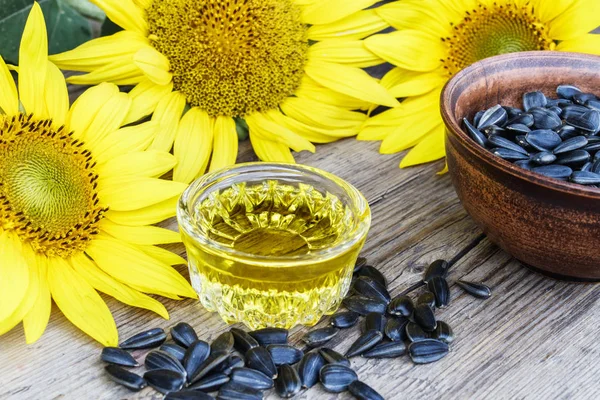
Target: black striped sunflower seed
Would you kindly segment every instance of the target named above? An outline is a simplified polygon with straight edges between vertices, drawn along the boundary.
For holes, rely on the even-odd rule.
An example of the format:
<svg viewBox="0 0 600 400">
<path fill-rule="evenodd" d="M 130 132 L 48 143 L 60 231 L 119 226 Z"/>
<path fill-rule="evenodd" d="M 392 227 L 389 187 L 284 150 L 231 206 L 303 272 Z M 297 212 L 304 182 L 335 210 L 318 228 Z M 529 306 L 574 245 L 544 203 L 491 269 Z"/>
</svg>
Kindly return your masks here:
<svg viewBox="0 0 600 400">
<path fill-rule="evenodd" d="M 281 328 L 263 328 L 265 329 L 256 330 L 249 333 L 261 346 L 265 347 L 271 344 L 286 344 L 288 339 L 288 330 Z"/>
<path fill-rule="evenodd" d="M 358 257 L 355 264 L 353 272 L 354 273 L 356 274 L 362 267 L 366 265 L 367 261 L 368 260 L 364 257 Z"/>
<path fill-rule="evenodd" d="M 428 289 L 435 297 L 436 307 L 440 308 L 448 305 L 450 300 L 450 291 L 447 282 L 444 278 L 438 277 L 433 277 L 427 284 Z"/>
<path fill-rule="evenodd" d="M 324 359 L 321 355 L 317 350 L 312 350 L 304 355 L 298 366 L 298 373 L 300 378 L 302 382 L 302 386 L 306 388 L 310 388 L 314 386 L 319 380 L 319 372 L 326 363 Z"/>
<path fill-rule="evenodd" d="M 383 332 L 386 323 L 386 319 L 384 315 L 377 313 L 370 313 L 365 316 L 364 331 L 365 332 L 372 330 L 376 330 L 382 332 Z"/>
<path fill-rule="evenodd" d="M 432 278 L 437 276 L 438 277 L 446 278 L 448 273 L 449 267 L 449 263 L 445 260 L 439 259 L 432 262 L 426 269 L 424 273 L 423 281 L 427 283 Z"/>
<path fill-rule="evenodd" d="M 389 318 L 384 329 L 385 336 L 392 341 L 402 341 L 408 339 L 405 328 L 409 320 L 404 317 L 397 317 L 393 318 Z"/>
<path fill-rule="evenodd" d="M 350 310 L 355 312 L 361 315 L 365 315 L 371 312 L 376 312 L 382 314 L 384 314 L 386 310 L 386 303 L 380 300 L 372 299 L 363 297 L 353 296 L 354 297 L 345 298 L 343 301 L 344 306 Z"/>
<path fill-rule="evenodd" d="M 225 352 L 229 352 L 233 350 L 234 344 L 234 339 L 233 334 L 229 331 L 225 331 L 216 338 L 210 345 L 210 350 L 213 352 L 218 352 L 222 351 Z"/>
<path fill-rule="evenodd" d="M 244 367 L 245 365 L 244 359 L 242 359 L 239 355 L 235 354 L 230 354 L 224 361 L 215 368 L 215 372 L 220 372 L 226 375 L 230 375 L 233 369 L 240 367 Z"/>
<path fill-rule="evenodd" d="M 485 299 L 491 297 L 491 289 L 487 286 L 481 283 L 475 283 L 461 280 L 457 281 L 457 285 L 467 292 L 473 296 L 478 298 Z"/>
<path fill-rule="evenodd" d="M 209 357 L 211 353 L 211 349 L 209 344 L 201 340 L 196 340 L 189 346 L 185 354 L 183 361 L 183 365 L 187 374 L 188 379 L 193 378 Z M 213 352 L 213 354 L 220 354 L 217 352 Z"/>
<path fill-rule="evenodd" d="M 233 383 L 234 382 L 228 382 L 220 388 L 216 399 L 223 400 L 262 400 L 264 397 L 263 392 L 259 390 L 253 389 Z"/>
<path fill-rule="evenodd" d="M 380 300 L 386 303 L 386 304 L 390 302 L 391 298 L 386 288 L 373 278 L 365 276 L 361 276 L 355 281 L 354 286 L 354 290 L 361 295 L 366 297 Z"/>
<path fill-rule="evenodd" d="M 378 344 L 374 347 L 367 351 L 362 354 L 363 357 L 370 358 L 394 358 L 399 357 L 406 354 L 406 345 L 401 341 L 397 342 L 383 342 Z"/>
<path fill-rule="evenodd" d="M 302 350 L 292 346 L 284 344 L 271 344 L 266 347 L 270 354 L 272 358 L 275 365 L 278 366 L 285 364 L 289 364 L 291 365 L 295 364 L 301 360 L 304 354 L 303 354 Z"/>
<path fill-rule="evenodd" d="M 350 367 L 350 361 L 345 357 L 343 355 L 332 349 L 324 347 L 324 348 L 319 349 L 319 352 L 325 361 L 329 364 L 339 364 L 344 365 Z"/>
<path fill-rule="evenodd" d="M 235 349 L 239 351 L 240 353 L 244 354 L 252 348 L 260 346 L 256 339 L 249 335 L 247 332 L 237 328 L 231 328 L 230 331 L 234 338 L 234 345 Z"/>
<path fill-rule="evenodd" d="M 213 373 L 204 377 L 192 385 L 188 386 L 188 389 L 193 390 L 207 392 L 217 391 L 223 385 L 230 381 L 230 377 L 225 374 L 221 373 Z"/>
<path fill-rule="evenodd" d="M 387 283 L 385 278 L 381 272 L 377 269 L 374 267 L 370 265 L 365 265 L 358 271 L 357 276 L 358 277 L 363 277 L 361 276 L 369 277 L 375 280 L 380 283 L 383 287 L 387 288 Z"/>
<path fill-rule="evenodd" d="M 161 345 L 166 339 L 166 332 L 161 328 L 155 328 L 137 334 L 129 338 L 120 344 L 119 347 L 123 349 L 144 349 L 157 347 Z"/>
<path fill-rule="evenodd" d="M 323 345 L 337 335 L 340 329 L 335 327 L 327 327 L 323 328 L 317 329 L 307 332 L 302 339 L 308 346 L 313 347 L 318 347 Z"/>
<path fill-rule="evenodd" d="M 166 369 L 147 370 L 144 374 L 144 378 L 148 384 L 156 390 L 164 394 L 181 390 L 185 383 L 185 378 L 182 374 L 172 370 Z"/>
<path fill-rule="evenodd" d="M 138 391 L 146 387 L 147 383 L 144 378 L 140 376 L 117 365 L 111 365 L 106 365 L 105 370 L 111 380 L 129 389 L 134 391 Z"/>
<path fill-rule="evenodd" d="M 409 344 L 408 349 L 409 354 L 414 363 L 423 364 L 434 362 L 439 360 L 448 354 L 449 350 L 449 347 L 447 343 L 433 339 L 429 339 Z"/>
<path fill-rule="evenodd" d="M 330 318 L 330 324 L 335 327 L 343 329 L 349 328 L 355 326 L 359 319 L 360 314 L 352 311 L 348 311 L 344 312 L 340 312 L 333 314 Z"/>
<path fill-rule="evenodd" d="M 183 363 L 183 361 L 186 351 L 186 349 L 174 343 L 164 343 L 159 349 L 168 353 L 172 355 L 176 358 L 181 362 Z"/>
<path fill-rule="evenodd" d="M 266 390 L 271 388 L 274 386 L 274 382 L 272 378 L 257 370 L 249 368 L 235 368 L 232 372 L 230 377 L 231 381 L 242 386 L 248 387 L 253 389 L 262 390 Z"/>
<path fill-rule="evenodd" d="M 430 335 L 426 332 L 417 324 L 413 322 L 408 322 L 405 327 L 405 331 L 408 338 L 411 342 L 415 342 L 422 341 L 429 339 Z"/>
<path fill-rule="evenodd" d="M 438 321 L 437 326 L 435 330 L 432 334 L 432 338 L 443 341 L 443 342 L 450 343 L 454 341 L 455 337 L 454 333 L 451 327 L 446 322 L 442 321 Z"/>
<path fill-rule="evenodd" d="M 216 352 L 209 355 L 209 356 L 205 361 L 195 368 L 195 370 L 190 373 L 188 371 L 188 382 L 192 384 L 197 382 L 205 376 L 215 371 L 216 368 L 229 357 L 229 354 L 225 352 Z"/>
<path fill-rule="evenodd" d="M 427 291 L 419 296 L 416 301 L 417 306 L 418 305 L 423 304 L 429 305 L 428 306 L 433 309 L 435 306 L 435 297 L 432 292 Z"/>
<path fill-rule="evenodd" d="M 179 360 L 169 353 L 159 350 L 153 350 L 146 355 L 145 362 L 146 369 L 148 370 L 167 369 L 179 373 L 185 377 L 187 374 L 185 369 Z"/>
<path fill-rule="evenodd" d="M 294 396 L 300 392 L 302 384 L 302 382 L 296 370 L 288 364 L 285 364 L 280 366 L 278 373 L 278 376 L 275 382 L 275 389 L 278 395 L 283 398 L 290 398 Z"/>
<path fill-rule="evenodd" d="M 429 332 L 435 330 L 437 324 L 434 313 L 431 307 L 426 304 L 421 304 L 416 306 L 413 315 L 415 322 L 421 326 L 424 330 Z"/>
<path fill-rule="evenodd" d="M 180 322 L 170 329 L 171 336 L 175 342 L 181 346 L 186 348 L 190 346 L 194 342 L 198 340 L 197 334 L 193 328 L 189 324 L 184 322 Z"/>
<path fill-rule="evenodd" d="M 361 354 L 370 349 L 383 340 L 383 332 L 375 330 L 371 330 L 362 334 L 350 347 L 346 353 L 345 356 L 349 358 Z"/>
<path fill-rule="evenodd" d="M 250 349 L 246 354 L 246 366 L 250 368 L 255 369 L 259 371 L 272 378 L 275 378 L 277 375 L 277 369 L 271 356 L 271 355 L 267 349 L 261 346 Z"/>
<path fill-rule="evenodd" d="M 164 400 L 210 400 L 214 398 L 207 394 L 200 391 L 192 390 L 183 390 L 175 392 L 169 392 L 164 398 Z"/>
<path fill-rule="evenodd" d="M 321 383 L 326 391 L 336 393 L 340 393 L 347 390 L 350 384 L 359 379 L 356 372 L 345 366 L 337 364 L 327 364 L 321 368 L 319 375 Z"/>
<path fill-rule="evenodd" d="M 376 391 L 365 383 L 357 380 L 349 385 L 348 390 L 356 399 L 361 400 L 384 400 L 383 396 L 382 396 Z"/>
<path fill-rule="evenodd" d="M 412 315 L 414 308 L 414 304 L 411 298 L 405 295 L 395 297 L 388 305 L 387 308 L 387 313 L 398 316 L 410 317 Z"/>
<path fill-rule="evenodd" d="M 128 367 L 135 367 L 139 366 L 138 362 L 135 359 L 130 353 L 120 348 L 114 347 L 105 347 L 102 351 L 101 356 L 101 360 L 108 363 Z"/>
</svg>

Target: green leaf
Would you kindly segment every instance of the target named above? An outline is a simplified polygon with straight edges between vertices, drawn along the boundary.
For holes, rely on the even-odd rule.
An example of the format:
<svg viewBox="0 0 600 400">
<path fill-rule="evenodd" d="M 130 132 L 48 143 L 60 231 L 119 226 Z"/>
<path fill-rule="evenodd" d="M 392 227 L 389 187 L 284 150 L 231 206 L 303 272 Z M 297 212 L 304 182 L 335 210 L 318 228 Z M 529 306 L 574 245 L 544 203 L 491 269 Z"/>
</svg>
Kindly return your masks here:
<svg viewBox="0 0 600 400">
<path fill-rule="evenodd" d="M 105 15 L 104 11 L 94 4 L 87 0 L 62 0 L 76 11 L 85 17 L 101 22 L 105 21 Z"/>
<path fill-rule="evenodd" d="M 123 30 L 123 28 L 116 24 L 111 20 L 107 17 L 104 21 L 101 27 L 101 36 L 108 36 Z"/>
<path fill-rule="evenodd" d="M 54 54 L 69 50 L 91 39 L 92 35 L 89 21 L 71 7 L 63 0 L 37 0 L 44 13 L 48 34 L 49 54 Z M 19 47 L 24 27 L 34 0 L 0 0 L 0 47 L 0 55 L 9 63 L 18 64 Z"/>
<path fill-rule="evenodd" d="M 246 122 L 243 118 L 234 117 L 234 118 L 236 125 L 236 129 L 239 141 L 243 141 L 247 139 L 249 135 L 249 128 Z"/>
</svg>

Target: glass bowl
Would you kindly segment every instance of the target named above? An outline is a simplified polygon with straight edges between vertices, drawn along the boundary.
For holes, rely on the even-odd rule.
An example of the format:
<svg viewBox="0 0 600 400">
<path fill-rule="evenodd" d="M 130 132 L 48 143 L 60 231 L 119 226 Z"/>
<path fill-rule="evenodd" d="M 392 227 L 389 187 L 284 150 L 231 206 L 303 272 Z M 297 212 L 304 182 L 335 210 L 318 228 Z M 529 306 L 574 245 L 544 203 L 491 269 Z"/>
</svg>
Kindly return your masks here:
<svg viewBox="0 0 600 400">
<path fill-rule="evenodd" d="M 298 324 L 313 325 L 325 314 L 331 314 L 337 309 L 350 287 L 354 264 L 363 245 L 370 225 L 370 209 L 364 196 L 353 186 L 334 175 L 318 169 L 300 165 L 276 163 L 246 163 L 210 173 L 193 182 L 183 194 L 178 204 L 177 217 L 187 253 L 191 282 L 205 308 L 219 313 L 227 323 L 242 322 L 252 330 L 268 326 L 290 328 Z"/>
</svg>

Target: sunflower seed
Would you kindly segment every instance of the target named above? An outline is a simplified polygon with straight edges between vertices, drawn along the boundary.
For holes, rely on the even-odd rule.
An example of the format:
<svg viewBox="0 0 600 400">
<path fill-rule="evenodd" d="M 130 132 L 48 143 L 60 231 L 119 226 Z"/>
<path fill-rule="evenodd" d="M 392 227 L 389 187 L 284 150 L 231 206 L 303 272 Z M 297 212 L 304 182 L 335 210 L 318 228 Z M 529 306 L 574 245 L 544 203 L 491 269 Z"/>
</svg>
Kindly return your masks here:
<svg viewBox="0 0 600 400">
<path fill-rule="evenodd" d="M 375 330 L 383 332 L 386 322 L 385 316 L 381 314 L 377 313 L 370 313 L 365 316 L 364 332 L 371 330 Z"/>
<path fill-rule="evenodd" d="M 402 341 L 408 339 L 406 332 L 406 326 L 409 321 L 408 319 L 403 317 L 397 318 L 389 318 L 384 329 L 385 336 L 392 341 Z"/>
<path fill-rule="evenodd" d="M 349 392 L 358 400 L 384 400 L 383 396 L 382 396 L 372 388 L 366 384 L 358 380 L 352 382 L 348 387 Z"/>
<path fill-rule="evenodd" d="M 284 364 L 279 368 L 277 380 L 275 382 L 275 388 L 276 392 L 280 397 L 285 398 L 290 398 L 294 396 L 300 392 L 302 384 L 302 382 L 296 370 L 288 364 Z"/>
<path fill-rule="evenodd" d="M 506 110 L 503 109 L 501 105 L 497 105 L 485 111 L 480 120 L 477 126 L 477 129 L 482 130 L 492 125 L 502 126 L 508 119 Z"/>
<path fill-rule="evenodd" d="M 166 335 L 165 331 L 161 328 L 155 328 L 137 334 L 129 338 L 120 344 L 119 347 L 123 349 L 144 349 L 157 347 L 161 345 L 166 339 Z"/>
<path fill-rule="evenodd" d="M 507 125 L 521 124 L 526 126 L 530 128 L 534 125 L 534 119 L 532 114 L 528 113 L 523 113 L 513 118 L 507 122 Z"/>
<path fill-rule="evenodd" d="M 302 339 L 308 346 L 313 347 L 318 347 L 326 343 L 334 337 L 336 336 L 340 329 L 335 327 L 326 327 L 324 328 L 316 329 L 305 334 Z"/>
<path fill-rule="evenodd" d="M 538 166 L 535 164 L 530 160 L 518 160 L 513 163 L 518 166 L 520 166 L 519 167 L 527 170 L 531 170 L 533 168 Z"/>
<path fill-rule="evenodd" d="M 573 117 L 580 117 L 586 113 L 589 109 L 588 108 L 581 105 L 573 104 L 562 107 L 561 118 L 565 119 L 566 120 Z"/>
<path fill-rule="evenodd" d="M 356 372 L 345 366 L 337 364 L 327 364 L 321 368 L 319 375 L 321 383 L 326 391 L 336 393 L 340 393 L 346 390 L 350 384 L 358 379 Z"/>
<path fill-rule="evenodd" d="M 217 391 L 223 385 L 230 381 L 230 377 L 222 373 L 213 373 L 204 377 L 192 385 L 188 386 L 188 389 L 193 390 L 207 392 Z"/>
<path fill-rule="evenodd" d="M 302 350 L 295 348 L 295 347 L 283 344 L 273 344 L 266 347 L 270 354 L 272 358 L 275 365 L 278 366 L 285 364 L 289 364 L 291 365 L 295 364 L 301 360 L 303 356 Z"/>
<path fill-rule="evenodd" d="M 473 125 L 476 126 L 478 125 L 484 113 L 484 111 L 479 111 L 474 115 L 473 120 Z"/>
<path fill-rule="evenodd" d="M 274 382 L 272 378 L 257 370 L 249 368 L 235 368 L 232 372 L 230 379 L 234 383 L 254 389 L 259 390 L 266 390 L 271 388 L 274 386 Z"/>
<path fill-rule="evenodd" d="M 379 300 L 366 298 L 362 297 L 352 296 L 354 297 L 345 298 L 342 303 L 351 311 L 353 311 L 361 315 L 365 315 L 371 312 L 376 312 L 384 314 L 386 310 L 386 303 Z"/>
<path fill-rule="evenodd" d="M 448 275 L 449 265 L 446 260 L 439 259 L 432 262 L 427 268 L 424 273 L 423 281 L 426 283 L 432 278 L 436 276 L 444 278 Z"/>
<path fill-rule="evenodd" d="M 165 369 L 173 371 L 179 373 L 185 377 L 187 375 L 186 370 L 183 366 L 179 360 L 169 353 L 159 350 L 155 350 L 149 352 L 146 356 L 145 361 L 145 365 L 147 370 L 160 370 Z"/>
<path fill-rule="evenodd" d="M 367 351 L 362 354 L 363 357 L 370 358 L 394 358 L 399 357 L 406 354 L 406 346 L 403 341 L 397 342 L 383 342 L 378 344 L 374 347 Z"/>
<path fill-rule="evenodd" d="M 251 336 L 246 332 L 240 329 L 236 328 L 231 328 L 230 331 L 234 338 L 234 345 L 235 349 L 239 351 L 240 353 L 244 354 L 252 348 L 259 346 L 259 343 Z"/>
<path fill-rule="evenodd" d="M 413 322 L 408 322 L 405 326 L 405 331 L 406 335 L 411 342 L 416 342 L 426 340 L 430 338 L 430 335 L 426 332 L 417 324 Z"/>
<path fill-rule="evenodd" d="M 564 153 L 558 155 L 556 162 L 558 164 L 566 164 L 570 166 L 580 166 L 591 160 L 591 155 L 587 151 L 579 149 Z"/>
<path fill-rule="evenodd" d="M 492 135 L 502 135 L 506 133 L 505 129 L 497 126 L 496 125 L 492 125 L 488 127 L 487 127 L 484 131 L 488 138 Z"/>
<path fill-rule="evenodd" d="M 184 322 L 180 322 L 170 329 L 171 336 L 175 342 L 183 347 L 187 348 L 194 342 L 198 340 L 198 337 L 194 329 L 188 324 Z"/>
<path fill-rule="evenodd" d="M 554 154 L 558 154 L 563 153 L 570 151 L 579 149 L 585 147 L 588 143 L 588 139 L 584 136 L 575 136 L 564 141 L 560 144 L 553 150 Z"/>
<path fill-rule="evenodd" d="M 359 321 L 360 314 L 352 311 L 348 311 L 346 312 L 339 312 L 332 315 L 330 319 L 330 324 L 335 327 L 343 329 L 345 328 L 349 328 L 355 325 Z"/>
<path fill-rule="evenodd" d="M 567 140 L 573 137 L 575 137 L 579 135 L 579 133 L 577 129 L 569 125 L 565 125 L 563 126 L 557 130 L 557 134 L 560 136 L 563 141 Z"/>
<path fill-rule="evenodd" d="M 473 296 L 484 299 L 490 298 L 491 294 L 491 289 L 487 286 L 483 284 L 479 283 L 475 283 L 461 280 L 457 280 L 457 285 L 467 292 Z"/>
<path fill-rule="evenodd" d="M 298 373 L 300 378 L 302 382 L 302 386 L 306 388 L 311 388 L 318 382 L 319 378 L 319 372 L 324 365 L 326 364 L 325 360 L 317 350 L 313 350 L 305 354 L 298 366 Z"/>
<path fill-rule="evenodd" d="M 600 158 L 593 162 L 591 167 L 590 172 L 599 173 L 600 173 Z"/>
<path fill-rule="evenodd" d="M 117 365 L 111 365 L 113 364 L 105 366 L 105 370 L 111 380 L 134 391 L 138 391 L 142 389 L 147 386 L 147 382 L 140 376 Z"/>
<path fill-rule="evenodd" d="M 507 160 L 524 160 L 529 159 L 529 155 L 528 154 L 526 155 L 522 153 L 513 151 L 514 150 L 510 150 L 503 148 L 492 148 L 491 152 L 501 158 Z"/>
<path fill-rule="evenodd" d="M 281 328 L 266 328 L 250 332 L 249 333 L 260 345 L 264 347 L 271 344 L 286 344 L 288 339 L 288 330 Z"/>
<path fill-rule="evenodd" d="M 255 347 L 249 350 L 246 355 L 246 366 L 250 368 L 255 369 L 261 372 L 270 377 L 275 378 L 277 375 L 277 369 L 272 358 L 270 354 L 265 347 L 259 346 L 260 347 Z"/>
<path fill-rule="evenodd" d="M 218 400 L 262 400 L 264 396 L 262 391 L 253 389 L 233 383 L 234 382 L 228 382 L 220 388 L 217 397 Z"/>
<path fill-rule="evenodd" d="M 187 373 L 188 379 L 193 378 L 209 357 L 211 353 L 211 349 L 209 344 L 201 340 L 196 340 L 189 346 L 186 352 L 183 360 L 183 364 Z M 213 354 L 219 354 L 221 353 L 215 352 Z"/>
<path fill-rule="evenodd" d="M 575 115 L 565 118 L 565 122 L 570 125 L 587 132 L 596 133 L 600 130 L 600 112 L 596 110 L 589 110 L 580 116 Z"/>
<path fill-rule="evenodd" d="M 571 100 L 575 94 L 578 94 L 583 92 L 578 88 L 572 85 L 559 85 L 556 90 L 557 95 L 561 98 Z"/>
<path fill-rule="evenodd" d="M 587 101 L 586 100 L 585 106 L 591 109 L 595 110 L 600 111 L 600 101 L 591 99 Z"/>
<path fill-rule="evenodd" d="M 562 122 L 559 116 L 554 112 L 550 110 L 542 108 L 533 108 L 528 112 L 533 116 L 534 122 L 534 126 L 538 129 L 556 129 L 562 125 Z"/>
<path fill-rule="evenodd" d="M 533 108 L 538 107 L 545 107 L 547 103 L 547 98 L 543 93 L 539 91 L 529 92 L 523 95 L 523 107 L 526 112 Z"/>
<path fill-rule="evenodd" d="M 447 343 L 433 339 L 429 339 L 409 344 L 408 349 L 409 354 L 414 363 L 421 364 L 429 363 L 437 361 L 447 355 L 449 351 L 449 348 Z"/>
<path fill-rule="evenodd" d="M 593 164 L 591 161 L 586 163 L 582 166 L 581 166 L 579 170 L 582 171 L 591 172 L 591 169 Z"/>
<path fill-rule="evenodd" d="M 450 291 L 447 282 L 444 278 L 438 277 L 434 277 L 428 282 L 427 286 L 429 291 L 434 294 L 435 298 L 436 307 L 440 308 L 448 305 L 450 300 Z"/>
<path fill-rule="evenodd" d="M 547 151 L 543 151 L 536 154 L 532 155 L 530 160 L 537 165 L 546 165 L 550 164 L 555 161 L 557 157 L 552 153 Z"/>
<path fill-rule="evenodd" d="M 555 132 L 549 129 L 540 129 L 529 132 L 526 136 L 526 139 L 529 144 L 536 149 L 540 151 L 551 151 L 561 143 L 562 141 L 559 135 Z"/>
<path fill-rule="evenodd" d="M 214 398 L 207 394 L 200 391 L 190 390 L 183 390 L 176 392 L 169 392 L 164 398 L 164 400 L 211 400 Z"/>
<path fill-rule="evenodd" d="M 482 132 L 477 129 L 465 118 L 463 118 L 463 124 L 464 122 L 465 129 L 471 138 L 481 146 L 484 147 L 487 145 L 487 137 Z"/>
<path fill-rule="evenodd" d="M 451 327 L 446 322 L 442 321 L 437 321 L 437 326 L 435 330 L 432 335 L 432 338 L 448 343 L 448 344 L 454 341 L 455 337 L 454 333 Z"/>
<path fill-rule="evenodd" d="M 138 362 L 133 357 L 130 353 L 120 348 L 114 347 L 104 347 L 101 353 L 101 360 L 111 364 L 129 367 L 135 367 L 139 366 Z"/>
<path fill-rule="evenodd" d="M 358 257 L 355 264 L 353 273 L 357 273 L 362 267 L 366 265 L 367 261 L 368 260 L 364 257 Z"/>
<path fill-rule="evenodd" d="M 426 304 L 421 304 L 416 306 L 413 315 L 415 322 L 421 326 L 424 330 L 429 332 L 435 330 L 437 325 L 434 313 L 432 309 Z"/>
<path fill-rule="evenodd" d="M 185 355 L 186 349 L 176 344 L 172 343 L 164 343 L 159 349 L 166 352 L 170 354 L 176 358 L 181 362 L 183 363 L 183 360 Z"/>
<path fill-rule="evenodd" d="M 215 368 L 215 372 L 219 372 L 229 376 L 234 368 L 243 367 L 245 366 L 245 362 L 241 357 L 236 354 L 230 354 L 224 361 Z"/>
<path fill-rule="evenodd" d="M 504 128 L 508 131 L 516 135 L 517 134 L 525 134 L 531 131 L 531 129 L 527 126 L 523 124 L 510 124 L 512 125 L 508 125 Z"/>
<path fill-rule="evenodd" d="M 562 114 L 562 109 L 560 107 L 556 106 L 549 106 L 545 107 L 550 111 L 551 111 L 557 115 L 560 116 L 561 112 Z"/>
<path fill-rule="evenodd" d="M 597 100 L 597 98 L 594 94 L 590 93 L 576 93 L 572 96 L 572 100 L 576 103 L 582 105 L 584 105 L 587 101 L 592 100 Z"/>
<path fill-rule="evenodd" d="M 507 106 L 501 106 L 506 110 L 508 118 L 512 118 L 519 115 L 523 113 L 523 112 L 524 111 L 519 108 Z"/>
<path fill-rule="evenodd" d="M 384 288 L 387 288 L 387 283 L 385 278 L 381 272 L 377 269 L 374 267 L 370 265 L 366 265 L 361 268 L 362 269 L 358 272 L 357 277 L 368 277 L 373 279 L 380 283 Z"/>
<path fill-rule="evenodd" d="M 373 278 L 365 276 L 361 276 L 355 281 L 354 286 L 354 290 L 361 295 L 366 297 L 380 300 L 386 303 L 386 304 L 390 302 L 391 298 L 386 288 Z"/>
<path fill-rule="evenodd" d="M 549 177 L 563 180 L 571 176 L 572 172 L 572 169 L 566 166 L 558 165 L 549 165 L 533 168 L 532 171 Z"/>
<path fill-rule="evenodd" d="M 229 357 L 229 354 L 225 352 L 216 352 L 211 354 L 204 362 L 199 365 L 192 371 L 188 373 L 188 380 L 190 384 L 196 383 L 205 376 L 212 372 L 216 372 L 215 369 L 224 361 Z"/>
<path fill-rule="evenodd" d="M 345 357 L 343 355 L 332 349 L 324 347 L 324 348 L 319 349 L 320 356 L 321 355 L 327 364 L 339 364 L 344 365 L 350 367 L 350 361 Z"/>
<path fill-rule="evenodd" d="M 389 304 L 386 311 L 390 314 L 398 316 L 410 317 L 412 315 L 414 308 L 414 304 L 411 298 L 405 295 L 401 295 L 394 298 Z"/>
<path fill-rule="evenodd" d="M 225 331 L 216 338 L 210 345 L 210 352 L 218 352 L 222 351 L 225 352 L 230 352 L 233 350 L 234 342 L 234 338 L 232 333 L 228 331 Z"/>
<path fill-rule="evenodd" d="M 360 354 L 370 349 L 383 340 L 383 334 L 381 331 L 371 330 L 362 334 L 350 347 L 346 353 L 345 357 L 349 358 Z"/>
<path fill-rule="evenodd" d="M 576 183 L 583 185 L 595 185 L 600 184 L 600 174 L 591 172 L 583 171 L 574 171 L 570 178 L 570 181 Z"/>
<path fill-rule="evenodd" d="M 507 139 L 497 135 L 492 135 L 487 139 L 491 144 L 497 147 L 507 149 L 519 153 L 527 155 L 528 154 L 527 150 L 526 150 L 513 142 Z M 527 134 L 531 136 L 531 132 Z"/>
<path fill-rule="evenodd" d="M 416 301 L 416 305 L 425 304 L 431 308 L 433 309 L 435 306 L 435 297 L 432 292 L 427 291 L 419 296 Z"/>
<path fill-rule="evenodd" d="M 164 394 L 171 392 L 179 391 L 184 386 L 185 378 L 182 374 L 172 370 L 166 369 L 156 369 L 147 371 L 146 371 L 143 376 L 147 383 L 156 390 Z"/>
</svg>

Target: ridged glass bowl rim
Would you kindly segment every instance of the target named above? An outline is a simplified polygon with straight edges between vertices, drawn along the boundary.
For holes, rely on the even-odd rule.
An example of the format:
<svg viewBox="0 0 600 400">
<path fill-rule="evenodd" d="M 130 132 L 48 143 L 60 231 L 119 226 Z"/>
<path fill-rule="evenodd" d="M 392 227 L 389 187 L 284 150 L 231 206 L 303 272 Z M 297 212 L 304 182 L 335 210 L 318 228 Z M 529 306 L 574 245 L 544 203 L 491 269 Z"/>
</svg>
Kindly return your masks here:
<svg viewBox="0 0 600 400">
<path fill-rule="evenodd" d="M 362 193 L 352 185 L 341 178 L 320 169 L 300 164 L 265 162 L 249 162 L 238 164 L 206 174 L 194 181 L 182 194 L 177 205 L 177 218 L 180 228 L 200 246 L 209 253 L 248 264 L 264 267 L 291 267 L 306 264 L 311 261 L 317 261 L 321 262 L 339 256 L 353 248 L 357 243 L 364 239 L 370 227 L 371 217 L 369 205 Z M 353 203 L 348 205 L 353 212 L 355 224 L 343 240 L 332 247 L 316 251 L 305 255 L 289 256 L 261 256 L 239 251 L 223 245 L 208 238 L 193 221 L 189 208 L 190 201 L 205 193 L 209 193 L 218 184 L 228 180 L 231 184 L 245 182 L 242 175 L 252 173 L 264 173 L 264 179 L 276 179 L 283 176 L 285 171 L 301 175 L 307 174 L 328 180 L 343 191 Z M 318 185 L 312 185 L 318 190 L 323 190 Z M 229 185 L 220 185 L 220 189 Z"/>
</svg>

